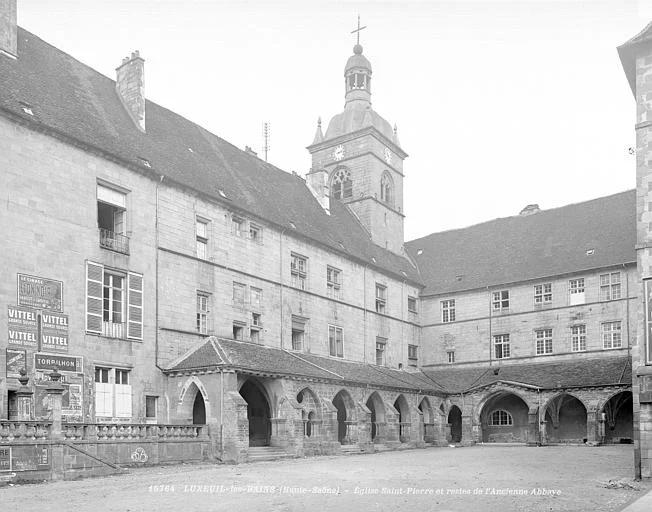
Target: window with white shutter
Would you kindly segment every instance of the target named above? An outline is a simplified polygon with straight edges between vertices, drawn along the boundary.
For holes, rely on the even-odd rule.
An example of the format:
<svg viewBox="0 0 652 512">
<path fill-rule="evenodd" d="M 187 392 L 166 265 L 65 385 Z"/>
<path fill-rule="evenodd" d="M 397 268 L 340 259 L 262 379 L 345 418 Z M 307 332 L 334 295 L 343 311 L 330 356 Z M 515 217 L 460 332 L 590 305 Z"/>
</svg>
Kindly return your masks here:
<svg viewBox="0 0 652 512">
<path fill-rule="evenodd" d="M 87 261 L 86 264 L 86 331 L 91 333 L 102 334 L 103 310 L 103 273 L 104 269 L 102 265 Z"/>
<path fill-rule="evenodd" d="M 130 272 L 128 276 L 128 338 L 132 339 L 143 340 L 143 275 Z"/>
</svg>

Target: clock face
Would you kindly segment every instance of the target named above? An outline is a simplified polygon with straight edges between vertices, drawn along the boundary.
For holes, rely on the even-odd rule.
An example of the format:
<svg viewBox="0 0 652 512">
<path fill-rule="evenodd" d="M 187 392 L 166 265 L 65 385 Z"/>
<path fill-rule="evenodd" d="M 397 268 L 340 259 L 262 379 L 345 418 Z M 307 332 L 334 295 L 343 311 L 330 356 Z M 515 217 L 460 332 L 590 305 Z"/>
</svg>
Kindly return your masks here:
<svg viewBox="0 0 652 512">
<path fill-rule="evenodd" d="M 341 144 L 334 149 L 334 150 L 332 154 L 333 158 L 338 161 L 342 160 L 344 157 L 344 148 Z"/>
<path fill-rule="evenodd" d="M 387 163 L 390 164 L 392 160 L 392 156 L 391 151 L 387 148 L 385 148 L 384 151 L 384 158 Z"/>
</svg>

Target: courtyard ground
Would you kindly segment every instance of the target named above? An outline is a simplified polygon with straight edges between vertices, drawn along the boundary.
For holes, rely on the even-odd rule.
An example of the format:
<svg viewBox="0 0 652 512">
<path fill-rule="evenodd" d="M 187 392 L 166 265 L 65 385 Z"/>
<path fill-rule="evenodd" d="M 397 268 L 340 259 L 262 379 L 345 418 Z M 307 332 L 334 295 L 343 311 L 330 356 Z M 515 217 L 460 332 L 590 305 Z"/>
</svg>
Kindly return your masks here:
<svg viewBox="0 0 652 512">
<path fill-rule="evenodd" d="M 597 447 L 578 446 L 537 448 L 518 446 L 478 446 L 462 448 L 432 448 L 366 455 L 318 457 L 238 465 L 187 465 L 130 469 L 128 474 L 103 478 L 15 486 L 0 488 L 0 510 L 32 511 L 63 510 L 78 512 L 89 511 L 220 511 L 224 510 L 245 511 L 380 511 L 408 510 L 445 511 L 617 511 L 645 494 L 652 486 L 652 482 L 632 482 L 633 452 L 631 445 Z M 640 490 L 631 489 L 629 483 Z"/>
</svg>

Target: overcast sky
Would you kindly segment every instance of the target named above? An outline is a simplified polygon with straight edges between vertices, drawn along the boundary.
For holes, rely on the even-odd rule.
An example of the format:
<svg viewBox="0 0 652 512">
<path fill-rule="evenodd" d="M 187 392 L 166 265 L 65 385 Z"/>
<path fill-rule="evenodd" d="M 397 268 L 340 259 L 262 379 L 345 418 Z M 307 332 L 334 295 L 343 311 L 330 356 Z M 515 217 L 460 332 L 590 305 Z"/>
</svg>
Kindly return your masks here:
<svg viewBox="0 0 652 512">
<path fill-rule="evenodd" d="M 536 203 L 546 209 L 626 190 L 635 187 L 635 163 L 627 148 L 634 146 L 635 105 L 615 48 L 640 31 L 652 18 L 652 0 L 518 0 L 304 1 L 131 0 L 19 0 L 19 24 L 45 40 L 112 78 L 122 58 L 137 48 L 146 61 L 146 95 L 150 99 L 198 123 L 237 146 L 262 149 L 262 121 L 271 122 L 270 162 L 285 170 L 306 174 L 311 163 L 305 147 L 312 141 L 319 115 L 325 123 L 344 108 L 343 68 L 352 51 L 358 12 L 366 28 L 360 40 L 373 67 L 373 109 L 397 127 L 401 143 L 409 156 L 405 163 L 406 240 L 517 213 L 527 204 Z"/>
</svg>

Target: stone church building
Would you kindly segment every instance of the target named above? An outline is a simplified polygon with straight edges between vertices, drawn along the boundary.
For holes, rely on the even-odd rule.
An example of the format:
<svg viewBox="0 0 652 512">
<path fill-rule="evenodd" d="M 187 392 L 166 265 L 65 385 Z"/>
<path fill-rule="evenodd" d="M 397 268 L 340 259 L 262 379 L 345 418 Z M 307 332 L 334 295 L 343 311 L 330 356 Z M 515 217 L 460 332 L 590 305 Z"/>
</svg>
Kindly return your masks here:
<svg viewBox="0 0 652 512">
<path fill-rule="evenodd" d="M 34 394 L 34 418 L 48 417 L 41 390 L 55 366 L 64 376 L 64 420 L 72 424 L 207 424 L 215 458 L 227 461 L 392 449 L 454 443 L 509 442 L 537 445 L 557 443 L 632 443 L 642 402 L 632 395 L 632 355 L 638 370 L 646 329 L 640 309 L 643 294 L 636 249 L 646 247 L 647 204 L 635 190 L 551 210 L 529 205 L 514 216 L 404 242 L 403 180 L 410 174 L 396 128 L 371 107 L 372 66 L 359 43 L 344 65 L 345 107 L 323 126 L 320 121 L 308 150 L 312 164 L 305 178 L 281 170 L 145 97 L 145 61 L 136 51 L 121 61 L 112 80 L 16 25 L 16 0 L 0 0 L 0 177 L 2 182 L 0 296 L 0 343 L 0 436 L 15 417 L 19 370 L 26 368 Z M 638 452 L 644 475 L 650 476 L 650 459 L 642 457 L 649 449 Z"/>
</svg>

